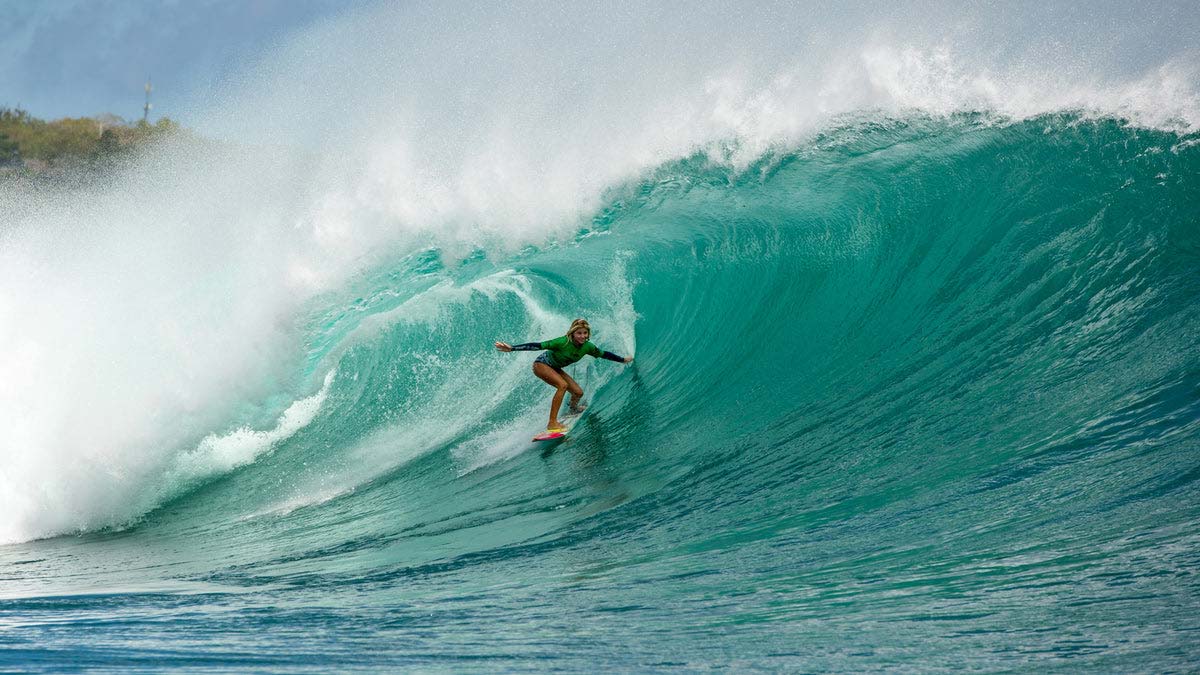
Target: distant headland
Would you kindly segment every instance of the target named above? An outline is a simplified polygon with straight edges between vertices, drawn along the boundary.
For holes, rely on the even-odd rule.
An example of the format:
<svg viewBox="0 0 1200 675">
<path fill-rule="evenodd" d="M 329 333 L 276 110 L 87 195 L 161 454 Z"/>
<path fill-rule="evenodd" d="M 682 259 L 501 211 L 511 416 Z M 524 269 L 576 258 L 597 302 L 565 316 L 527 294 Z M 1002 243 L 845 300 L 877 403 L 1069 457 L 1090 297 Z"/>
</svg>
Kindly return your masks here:
<svg viewBox="0 0 1200 675">
<path fill-rule="evenodd" d="M 165 116 L 153 123 L 143 120 L 131 122 L 110 114 L 93 117 L 67 118 L 49 121 L 40 119 L 19 108 L 0 107 L 0 178 L 58 176 L 105 168 L 147 146 L 164 139 L 184 132 L 183 127 Z"/>
</svg>

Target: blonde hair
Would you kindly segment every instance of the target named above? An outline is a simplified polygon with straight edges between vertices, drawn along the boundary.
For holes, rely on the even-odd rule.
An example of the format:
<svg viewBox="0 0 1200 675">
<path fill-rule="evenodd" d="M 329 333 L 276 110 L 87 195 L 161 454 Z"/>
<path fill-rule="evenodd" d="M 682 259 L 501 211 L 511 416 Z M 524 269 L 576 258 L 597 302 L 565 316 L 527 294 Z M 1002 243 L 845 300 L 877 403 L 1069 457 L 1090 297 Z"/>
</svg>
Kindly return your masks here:
<svg viewBox="0 0 1200 675">
<path fill-rule="evenodd" d="M 591 331 L 590 326 L 586 319 L 579 318 L 574 320 L 566 334 L 569 337 L 573 335 L 577 330 L 582 329 L 586 330 L 590 338 Z"/>
</svg>

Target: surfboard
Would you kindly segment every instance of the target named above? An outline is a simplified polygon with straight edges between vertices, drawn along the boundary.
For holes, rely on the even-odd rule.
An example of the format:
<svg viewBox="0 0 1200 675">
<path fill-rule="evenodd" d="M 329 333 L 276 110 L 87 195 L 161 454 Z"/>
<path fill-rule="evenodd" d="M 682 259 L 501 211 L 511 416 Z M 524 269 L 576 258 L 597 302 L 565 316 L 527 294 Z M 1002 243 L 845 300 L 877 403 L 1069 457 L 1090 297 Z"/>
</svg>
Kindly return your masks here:
<svg viewBox="0 0 1200 675">
<path fill-rule="evenodd" d="M 536 442 L 559 440 L 565 438 L 582 415 L 586 411 L 586 407 L 585 410 L 578 413 L 568 415 L 560 418 L 560 422 L 563 428 L 563 431 L 548 432 L 544 432 L 534 436 L 532 440 Z"/>
</svg>

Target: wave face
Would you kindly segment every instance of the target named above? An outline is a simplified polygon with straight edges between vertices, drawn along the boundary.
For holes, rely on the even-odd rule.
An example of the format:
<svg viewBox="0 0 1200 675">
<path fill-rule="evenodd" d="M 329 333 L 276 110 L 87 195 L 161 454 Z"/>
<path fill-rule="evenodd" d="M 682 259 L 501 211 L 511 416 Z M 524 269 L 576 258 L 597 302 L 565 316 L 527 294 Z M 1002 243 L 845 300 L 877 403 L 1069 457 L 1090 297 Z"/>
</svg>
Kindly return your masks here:
<svg viewBox="0 0 1200 675">
<path fill-rule="evenodd" d="M 1200 543 L 1200 148 L 1193 137 L 1071 115 L 1046 115 L 1008 124 L 965 113 L 949 117 L 862 115 L 735 170 L 702 154 L 661 165 L 646 178 L 609 191 L 595 217 L 572 238 L 504 254 L 481 250 L 455 258 L 434 247 L 380 263 L 307 301 L 280 392 L 260 403 L 227 406 L 226 421 L 138 475 L 135 498 L 67 523 L 86 535 L 6 545 L 0 618 L 12 638 L 2 658 L 54 668 L 56 663 L 185 668 L 220 662 L 240 670 L 426 668 L 654 670 L 709 665 L 812 671 L 1052 669 L 1162 672 L 1195 664 Z M 550 390 L 530 374 L 531 353 L 498 354 L 489 345 L 555 337 L 578 315 L 590 318 L 600 347 L 637 357 L 631 366 L 591 360 L 573 367 L 592 404 L 571 439 L 551 449 L 527 440 L 544 423 Z M 88 624 L 88 644 L 55 627 Z"/>
</svg>

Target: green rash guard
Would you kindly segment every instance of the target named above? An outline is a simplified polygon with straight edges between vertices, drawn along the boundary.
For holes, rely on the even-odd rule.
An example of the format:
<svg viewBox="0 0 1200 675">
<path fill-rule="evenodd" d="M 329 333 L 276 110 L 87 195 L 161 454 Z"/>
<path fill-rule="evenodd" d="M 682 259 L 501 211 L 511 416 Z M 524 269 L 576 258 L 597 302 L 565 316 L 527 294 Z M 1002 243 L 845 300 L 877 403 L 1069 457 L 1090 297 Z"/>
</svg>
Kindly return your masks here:
<svg viewBox="0 0 1200 675">
<path fill-rule="evenodd" d="M 624 361 L 620 357 L 610 352 L 605 352 L 589 341 L 577 346 L 569 335 L 538 343 L 527 343 L 513 346 L 514 351 L 523 351 L 546 350 L 545 356 L 548 364 L 556 368 L 563 368 L 575 363 L 587 355 L 597 358 L 605 358 L 616 361 Z"/>
<path fill-rule="evenodd" d="M 598 347 L 588 340 L 582 345 L 577 346 L 568 335 L 539 343 L 540 348 L 549 352 L 548 357 L 554 367 L 562 368 L 578 362 L 587 354 L 598 359 L 604 354 Z"/>
</svg>

